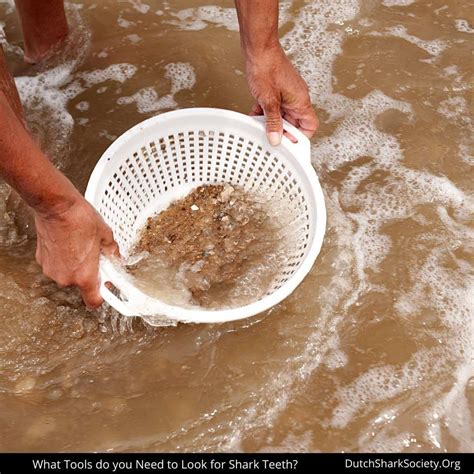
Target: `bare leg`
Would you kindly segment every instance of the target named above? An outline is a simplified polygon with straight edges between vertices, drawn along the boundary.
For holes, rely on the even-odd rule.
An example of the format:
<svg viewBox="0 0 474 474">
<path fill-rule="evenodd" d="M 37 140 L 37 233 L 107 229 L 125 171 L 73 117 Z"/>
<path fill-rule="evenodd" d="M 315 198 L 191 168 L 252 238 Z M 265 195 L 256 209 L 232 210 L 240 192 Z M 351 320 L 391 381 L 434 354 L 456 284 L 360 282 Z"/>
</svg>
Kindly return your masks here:
<svg viewBox="0 0 474 474">
<path fill-rule="evenodd" d="M 24 39 L 24 58 L 27 63 L 35 63 L 39 62 L 46 57 L 58 46 L 64 41 L 68 34 L 68 26 L 64 8 L 64 0 L 14 0 L 19 13 Z"/>
<path fill-rule="evenodd" d="M 24 118 L 23 111 L 18 92 L 14 81 L 12 77 L 9 72 L 2 47 L 0 45 L 0 99 L 2 94 L 12 109 L 23 124 L 25 123 Z"/>
</svg>

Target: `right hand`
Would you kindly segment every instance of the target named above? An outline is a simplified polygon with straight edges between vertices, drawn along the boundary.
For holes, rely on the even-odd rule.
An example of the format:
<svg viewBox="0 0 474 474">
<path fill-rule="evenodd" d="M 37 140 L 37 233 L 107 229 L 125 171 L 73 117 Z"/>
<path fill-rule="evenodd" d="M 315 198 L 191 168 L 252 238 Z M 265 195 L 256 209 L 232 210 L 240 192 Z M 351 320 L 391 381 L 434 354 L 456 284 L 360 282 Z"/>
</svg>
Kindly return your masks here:
<svg viewBox="0 0 474 474">
<path fill-rule="evenodd" d="M 313 108 L 306 83 L 293 66 L 279 45 L 277 47 L 263 51 L 257 55 L 248 55 L 246 66 L 246 74 L 251 92 L 257 102 L 249 115 L 265 115 L 267 136 L 270 144 L 277 145 L 281 142 L 281 138 L 284 133 L 293 143 L 297 141 L 293 136 L 283 131 L 283 123 L 282 118 L 288 121 L 310 139 L 318 129 L 319 123 Z"/>
<path fill-rule="evenodd" d="M 78 195 L 73 204 L 60 212 L 35 212 L 35 219 L 37 235 L 37 241 L 36 260 L 42 268 L 44 274 L 56 282 L 59 287 L 77 286 L 87 307 L 94 309 L 100 306 L 103 302 L 99 289 L 99 259 L 101 252 L 108 256 L 119 256 L 119 248 L 113 237 L 113 233 L 97 212 L 82 196 Z"/>
</svg>

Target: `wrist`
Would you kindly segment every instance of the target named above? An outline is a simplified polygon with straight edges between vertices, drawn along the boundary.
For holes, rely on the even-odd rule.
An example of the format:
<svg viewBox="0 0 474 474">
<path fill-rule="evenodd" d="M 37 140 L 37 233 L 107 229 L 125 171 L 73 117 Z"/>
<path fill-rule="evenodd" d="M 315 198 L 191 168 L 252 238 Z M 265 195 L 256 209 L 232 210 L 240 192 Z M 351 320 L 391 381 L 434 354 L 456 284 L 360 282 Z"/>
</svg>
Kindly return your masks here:
<svg viewBox="0 0 474 474">
<path fill-rule="evenodd" d="M 264 59 L 266 60 L 279 57 L 282 54 L 284 54 L 281 46 L 277 37 L 276 39 L 269 40 L 263 43 L 250 44 L 243 41 L 242 46 L 244 53 L 245 59 L 247 63 L 260 63 Z"/>
<path fill-rule="evenodd" d="M 280 44 L 277 45 L 272 47 L 257 51 L 252 51 L 245 55 L 246 65 L 246 69 L 261 70 L 266 70 L 273 69 L 274 67 L 282 64 L 282 61 L 289 61 L 285 54 Z"/>
<path fill-rule="evenodd" d="M 65 214 L 82 201 L 85 199 L 70 182 L 66 180 L 67 182 L 57 188 L 54 193 L 51 193 L 46 196 L 36 197 L 30 205 L 33 209 L 36 216 L 42 219 L 50 220 L 59 219 Z"/>
</svg>

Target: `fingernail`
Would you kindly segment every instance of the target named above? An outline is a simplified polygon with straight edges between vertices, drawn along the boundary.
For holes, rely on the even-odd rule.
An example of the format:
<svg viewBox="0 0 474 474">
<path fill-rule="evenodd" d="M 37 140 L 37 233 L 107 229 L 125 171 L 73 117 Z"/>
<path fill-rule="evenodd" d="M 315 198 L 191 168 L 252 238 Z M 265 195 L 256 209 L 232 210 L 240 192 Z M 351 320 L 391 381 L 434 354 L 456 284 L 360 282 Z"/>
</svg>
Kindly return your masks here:
<svg viewBox="0 0 474 474">
<path fill-rule="evenodd" d="M 277 132 L 271 132 L 269 133 L 268 134 L 268 139 L 271 145 L 276 146 L 280 144 L 281 140 L 281 135 Z"/>
</svg>

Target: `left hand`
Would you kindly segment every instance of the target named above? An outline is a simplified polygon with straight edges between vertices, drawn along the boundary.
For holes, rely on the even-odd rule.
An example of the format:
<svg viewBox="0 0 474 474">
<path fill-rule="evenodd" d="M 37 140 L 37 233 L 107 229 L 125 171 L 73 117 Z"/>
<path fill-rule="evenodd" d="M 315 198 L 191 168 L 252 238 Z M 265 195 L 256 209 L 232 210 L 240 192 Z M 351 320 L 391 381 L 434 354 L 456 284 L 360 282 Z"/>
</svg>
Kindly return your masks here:
<svg viewBox="0 0 474 474">
<path fill-rule="evenodd" d="M 99 289 L 99 258 L 101 252 L 109 256 L 119 256 L 119 249 L 113 237 L 113 233 L 97 212 L 77 191 L 77 196 L 72 205 L 60 213 L 48 212 L 35 212 L 35 221 L 37 233 L 37 246 L 36 257 L 37 261 L 42 267 L 43 273 L 57 283 L 59 287 L 77 286 L 80 290 L 85 304 L 92 309 L 98 308 L 103 302 Z"/>
<path fill-rule="evenodd" d="M 318 127 L 319 123 L 311 103 L 306 83 L 295 69 L 279 45 L 278 47 L 264 52 L 254 57 L 247 57 L 246 66 L 246 73 L 251 93 L 257 101 L 250 115 L 266 115 L 266 131 L 269 142 L 273 145 L 278 145 L 281 141 L 283 130 L 282 118 L 291 123 L 309 138 L 314 134 Z M 288 138 L 294 142 L 298 141 L 289 134 L 285 133 Z"/>
</svg>

